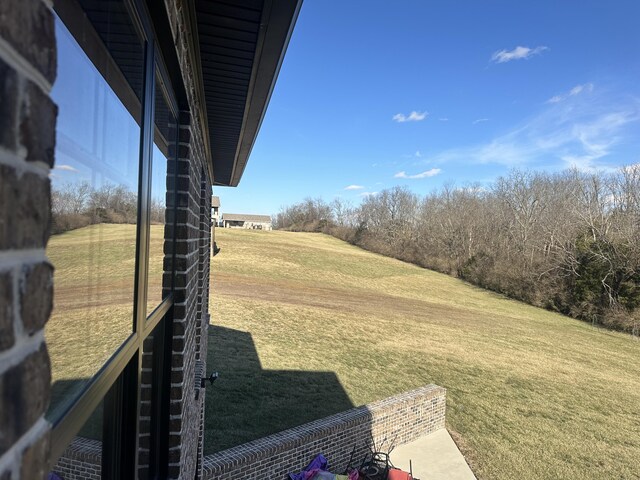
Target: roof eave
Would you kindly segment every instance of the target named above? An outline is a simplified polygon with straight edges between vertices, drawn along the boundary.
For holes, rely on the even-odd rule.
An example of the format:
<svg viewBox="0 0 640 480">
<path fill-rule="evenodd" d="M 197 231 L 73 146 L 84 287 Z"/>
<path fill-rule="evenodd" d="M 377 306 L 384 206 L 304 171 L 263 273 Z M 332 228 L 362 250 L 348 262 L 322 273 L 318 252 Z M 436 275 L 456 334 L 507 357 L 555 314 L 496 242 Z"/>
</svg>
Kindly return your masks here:
<svg viewBox="0 0 640 480">
<path fill-rule="evenodd" d="M 264 117 L 302 4 L 302 0 L 266 0 L 264 5 L 248 91 L 240 134 L 237 145 L 231 177 L 228 183 L 214 183 L 218 185 L 237 186 L 243 174 Z"/>
</svg>

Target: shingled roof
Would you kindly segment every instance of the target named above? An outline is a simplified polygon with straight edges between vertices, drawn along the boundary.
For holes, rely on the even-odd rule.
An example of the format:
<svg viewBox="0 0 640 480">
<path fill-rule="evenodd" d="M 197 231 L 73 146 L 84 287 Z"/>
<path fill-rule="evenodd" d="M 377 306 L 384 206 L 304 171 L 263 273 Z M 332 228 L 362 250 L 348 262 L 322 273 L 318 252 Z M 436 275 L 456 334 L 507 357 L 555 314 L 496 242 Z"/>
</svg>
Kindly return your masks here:
<svg viewBox="0 0 640 480">
<path fill-rule="evenodd" d="M 220 200 L 219 196 L 212 196 L 211 202 L 211 206 L 214 207 L 220 207 Z"/>
<path fill-rule="evenodd" d="M 269 215 L 263 215 L 241 214 L 233 214 L 229 213 L 229 214 L 223 214 L 223 221 L 239 221 L 261 223 L 271 223 L 272 219 Z"/>
</svg>

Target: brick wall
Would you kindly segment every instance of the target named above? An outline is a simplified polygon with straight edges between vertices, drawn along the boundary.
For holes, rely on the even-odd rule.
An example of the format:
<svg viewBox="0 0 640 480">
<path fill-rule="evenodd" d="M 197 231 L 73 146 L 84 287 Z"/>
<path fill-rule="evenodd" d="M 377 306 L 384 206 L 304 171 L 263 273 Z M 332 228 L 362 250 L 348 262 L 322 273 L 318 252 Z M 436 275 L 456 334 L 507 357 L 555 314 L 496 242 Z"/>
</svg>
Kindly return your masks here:
<svg viewBox="0 0 640 480">
<path fill-rule="evenodd" d="M 446 389 L 434 384 L 368 405 L 356 408 L 205 457 L 204 462 L 204 478 L 220 480 L 285 479 L 287 473 L 301 470 L 320 452 L 328 458 L 332 471 L 342 473 L 346 467 L 355 445 L 356 449 L 354 457 L 359 462 L 368 450 L 367 441 L 373 438 L 378 445 L 386 438 L 385 446 L 392 442 L 398 446 L 440 429 L 445 426 Z"/>
<path fill-rule="evenodd" d="M 200 123 L 200 116 L 182 112 L 180 116 L 180 125 L 176 185 L 176 265 L 171 386 L 169 457 L 169 478 L 200 478 L 202 465 L 202 433 L 204 418 L 204 392 L 201 388 L 199 377 L 203 372 L 202 359 L 206 359 L 208 314 L 209 268 L 211 237 L 210 205 L 211 201 L 211 181 L 208 176 L 203 127 Z M 189 53 L 193 38 L 188 29 L 188 3 L 181 0 L 164 0 L 191 112 L 199 112 L 203 107 L 196 92 L 195 67 Z"/>
<path fill-rule="evenodd" d="M 169 162 L 168 172 L 176 178 L 168 186 L 167 203 L 169 207 L 175 206 L 175 214 L 169 211 L 167 218 L 168 225 L 172 225 L 175 215 L 175 269 L 174 316 L 172 336 L 170 401 L 169 478 L 195 478 L 202 465 L 202 445 L 204 414 L 204 392 L 198 380 L 204 373 L 203 367 L 196 368 L 201 358 L 206 358 L 206 328 L 209 322 L 208 307 L 209 281 L 210 215 L 206 214 L 210 206 L 211 186 L 203 170 L 203 162 L 191 157 L 200 150 L 193 142 L 189 115 L 183 111 L 181 115 L 180 140 L 176 153 L 178 157 L 177 163 Z M 64 453 L 55 468 L 64 480 L 78 480 L 94 477 L 84 475 L 100 473 L 99 441 L 94 443 L 85 439 L 76 439 Z M 151 389 L 153 337 L 145 339 L 142 368 L 139 464 L 139 479 L 148 477 L 148 470 L 151 412 Z M 170 273 L 172 258 L 166 256 L 164 270 Z M 172 278 L 167 273 L 163 281 L 165 288 L 170 288 Z M 173 238 L 173 228 L 166 227 L 166 238 Z"/>
<path fill-rule="evenodd" d="M 367 443 L 372 437 L 379 446 L 386 438 L 384 451 L 392 442 L 398 446 L 409 442 L 445 427 L 446 389 L 435 385 L 428 385 L 421 388 L 334 415 L 257 440 L 205 457 L 203 463 L 203 478 L 209 480 L 243 480 L 286 479 L 287 473 L 302 470 L 316 454 L 321 453 L 327 457 L 334 472 L 340 473 L 346 468 L 354 446 L 356 447 L 355 462 L 360 461 L 368 450 Z M 77 438 L 67 449 L 55 469 L 65 480 L 100 479 L 100 442 Z"/>
<path fill-rule="evenodd" d="M 170 399 L 169 477 L 174 478 L 183 477 L 194 478 L 197 470 L 199 445 L 198 435 L 201 425 L 204 398 L 196 373 L 196 365 L 203 343 L 198 338 L 205 316 L 201 313 L 208 305 L 203 296 L 209 290 L 203 286 L 203 272 L 209 268 L 201 263 L 208 264 L 209 256 L 201 256 L 201 241 L 208 245 L 208 240 L 201 240 L 201 204 L 211 197 L 209 192 L 202 199 L 203 164 L 198 143 L 194 138 L 187 113 L 181 113 L 181 143 L 178 147 L 178 154 L 176 182 L 176 239 L 173 337 Z M 205 180 L 206 191 L 210 192 L 210 184 Z M 208 227 L 203 234 L 210 232 Z"/>
<path fill-rule="evenodd" d="M 101 480 L 101 460 L 102 442 L 80 437 L 76 437 L 67 448 L 53 469 L 63 480 Z"/>
<path fill-rule="evenodd" d="M 44 254 L 50 228 L 50 184 L 48 175 L 53 165 L 57 109 L 48 96 L 56 75 L 56 53 L 53 15 L 49 1 L 33 0 L 1 0 L 0 5 L 0 475 L 0 480 L 36 479 L 44 477 L 49 449 L 49 426 L 44 417 L 50 398 L 50 366 L 43 330 L 52 309 L 52 267 Z"/>
</svg>

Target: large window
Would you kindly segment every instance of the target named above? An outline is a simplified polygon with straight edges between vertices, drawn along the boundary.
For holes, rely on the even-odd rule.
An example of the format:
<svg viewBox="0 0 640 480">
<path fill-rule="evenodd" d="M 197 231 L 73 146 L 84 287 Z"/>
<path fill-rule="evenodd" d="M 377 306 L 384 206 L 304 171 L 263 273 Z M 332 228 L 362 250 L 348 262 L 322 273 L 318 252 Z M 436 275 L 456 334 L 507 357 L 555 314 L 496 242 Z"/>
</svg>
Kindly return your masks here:
<svg viewBox="0 0 640 480">
<path fill-rule="evenodd" d="M 129 112 L 60 19 L 56 19 L 56 32 L 58 51 L 58 77 L 51 94 L 58 107 L 56 165 L 51 175 L 52 193 L 52 233 L 47 253 L 55 268 L 55 286 L 54 309 L 45 331 L 52 365 L 52 397 L 50 416 L 54 418 L 62 412 L 115 351 L 132 334 L 134 321 L 133 313 L 135 284 L 140 144 L 140 100 Z M 139 58 L 143 58 L 143 44 L 139 40 L 129 48 L 140 51 Z M 130 69 L 144 70 L 142 63 Z"/>
<path fill-rule="evenodd" d="M 55 2 L 58 73 L 51 95 L 59 108 L 56 143 L 56 165 L 51 174 L 52 196 L 52 235 L 46 251 L 55 268 L 54 310 L 45 331 L 52 367 L 52 399 L 47 418 L 53 423 L 52 446 L 54 463 L 71 443 L 91 446 L 94 459 L 98 457 L 103 478 L 133 478 L 140 465 L 138 439 L 142 393 L 147 410 L 154 414 L 150 471 L 161 471 L 166 457 L 161 450 L 167 446 L 157 437 L 168 422 L 166 381 L 169 367 L 165 350 L 171 329 L 173 226 L 167 224 L 173 202 L 167 187 L 175 183 L 170 177 L 177 134 L 177 107 L 162 57 L 155 42 L 146 4 L 139 0 L 59 0 Z M 142 376 L 143 368 L 152 370 L 152 379 Z M 63 468 L 64 458 L 51 469 Z"/>
<path fill-rule="evenodd" d="M 156 75 L 156 84 L 154 104 L 155 109 L 154 116 L 155 133 L 152 153 L 150 211 L 150 220 L 151 224 L 149 248 L 149 265 L 147 303 L 148 313 L 154 310 L 168 293 L 168 289 L 163 287 L 163 273 L 165 269 L 165 256 L 173 253 L 173 230 L 166 228 L 166 214 L 167 204 L 172 204 L 172 199 L 167 197 L 167 175 L 169 163 L 175 161 L 171 156 L 176 154 L 173 146 L 177 140 L 177 122 L 176 117 L 170 106 L 169 96 L 166 87 L 160 75 Z M 165 286 L 171 284 L 171 279 L 166 279 Z"/>
</svg>

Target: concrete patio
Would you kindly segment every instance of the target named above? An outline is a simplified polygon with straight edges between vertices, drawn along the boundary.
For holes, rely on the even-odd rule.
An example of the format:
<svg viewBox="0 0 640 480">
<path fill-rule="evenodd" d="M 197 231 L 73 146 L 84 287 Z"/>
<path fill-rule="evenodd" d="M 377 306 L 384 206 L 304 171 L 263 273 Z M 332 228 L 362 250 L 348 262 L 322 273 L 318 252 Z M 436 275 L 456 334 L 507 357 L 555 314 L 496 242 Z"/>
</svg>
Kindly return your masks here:
<svg viewBox="0 0 640 480">
<path fill-rule="evenodd" d="M 475 480 L 476 478 L 464 458 L 446 429 L 442 428 L 433 433 L 422 437 L 412 442 L 397 447 L 391 454 L 391 462 L 397 467 L 409 472 L 409 460 L 412 464 L 413 474 L 419 480 Z"/>
</svg>

